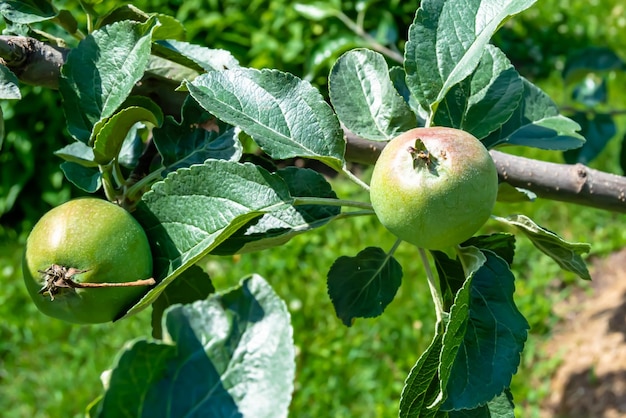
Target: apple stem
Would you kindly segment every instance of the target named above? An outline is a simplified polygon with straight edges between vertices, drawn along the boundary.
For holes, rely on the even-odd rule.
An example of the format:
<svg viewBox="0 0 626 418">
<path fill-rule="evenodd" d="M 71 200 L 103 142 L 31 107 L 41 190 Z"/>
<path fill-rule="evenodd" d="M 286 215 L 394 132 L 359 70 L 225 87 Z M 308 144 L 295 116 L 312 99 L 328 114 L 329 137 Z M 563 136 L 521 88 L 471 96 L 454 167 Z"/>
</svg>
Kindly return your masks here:
<svg viewBox="0 0 626 418">
<path fill-rule="evenodd" d="M 436 321 L 437 327 L 442 323 L 443 319 L 444 311 L 444 307 L 443 302 L 438 284 L 430 265 L 427 254 L 425 249 L 420 247 L 418 250 L 426 272 L 427 278 L 428 283 L 432 298 L 435 305 Z"/>
<path fill-rule="evenodd" d="M 154 285 L 156 282 L 154 278 L 145 279 L 127 282 L 111 283 L 84 283 L 73 281 L 72 277 L 77 274 L 86 272 L 89 270 L 82 270 L 71 267 L 69 268 L 55 264 L 40 272 L 44 275 L 44 286 L 38 291 L 41 295 L 49 295 L 52 301 L 55 296 L 64 289 L 87 288 L 100 288 L 121 287 L 144 286 Z"/>
</svg>

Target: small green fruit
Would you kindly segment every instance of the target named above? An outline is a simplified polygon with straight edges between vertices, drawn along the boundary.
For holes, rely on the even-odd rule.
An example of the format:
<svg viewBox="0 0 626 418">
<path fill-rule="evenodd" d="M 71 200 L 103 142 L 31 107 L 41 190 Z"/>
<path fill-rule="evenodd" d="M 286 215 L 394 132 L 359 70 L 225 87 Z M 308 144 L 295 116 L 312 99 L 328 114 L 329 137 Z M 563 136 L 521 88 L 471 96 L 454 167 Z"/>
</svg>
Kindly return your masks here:
<svg viewBox="0 0 626 418">
<path fill-rule="evenodd" d="M 47 315 L 75 323 L 103 323 L 119 318 L 147 291 L 146 284 L 153 284 L 151 251 L 146 235 L 139 223 L 125 209 L 104 200 L 92 198 L 83 198 L 70 201 L 49 211 L 39 220 L 28 237 L 23 260 L 23 276 L 29 293 L 40 311 Z"/>
<path fill-rule="evenodd" d="M 375 165 L 371 181 L 371 203 L 381 223 L 396 236 L 421 248 L 441 250 L 461 243 L 471 237 L 488 219 L 495 203 L 498 187 L 498 178 L 495 165 L 489 153 L 482 143 L 470 134 L 460 130 L 442 127 L 417 128 L 404 133 L 390 141 L 383 150 Z"/>
</svg>

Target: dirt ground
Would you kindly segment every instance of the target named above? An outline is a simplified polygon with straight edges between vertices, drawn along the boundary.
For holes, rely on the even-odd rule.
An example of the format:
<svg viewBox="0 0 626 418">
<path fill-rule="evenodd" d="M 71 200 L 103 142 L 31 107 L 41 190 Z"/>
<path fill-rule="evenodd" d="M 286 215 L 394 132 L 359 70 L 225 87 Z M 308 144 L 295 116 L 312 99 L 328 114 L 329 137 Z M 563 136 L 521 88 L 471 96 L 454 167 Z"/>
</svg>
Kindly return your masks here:
<svg viewBox="0 0 626 418">
<path fill-rule="evenodd" d="M 594 263 L 591 268 L 593 292 L 573 296 L 564 304 L 558 307 L 559 313 L 565 318 L 561 329 L 546 344 L 545 349 L 548 354 L 562 356 L 562 362 L 552 380 L 551 387 L 551 395 L 542 409 L 542 418 L 611 418 L 626 417 L 626 250 L 622 250 Z"/>
</svg>

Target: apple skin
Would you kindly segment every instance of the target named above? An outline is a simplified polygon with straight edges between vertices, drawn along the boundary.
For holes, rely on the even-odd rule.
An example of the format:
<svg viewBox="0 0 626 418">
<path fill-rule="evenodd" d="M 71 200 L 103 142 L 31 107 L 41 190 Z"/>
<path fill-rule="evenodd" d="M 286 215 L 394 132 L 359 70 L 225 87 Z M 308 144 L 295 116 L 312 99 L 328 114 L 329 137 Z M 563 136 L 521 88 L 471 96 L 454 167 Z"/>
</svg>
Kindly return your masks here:
<svg viewBox="0 0 626 418">
<path fill-rule="evenodd" d="M 83 283 L 119 283 L 151 278 L 153 265 L 149 242 L 141 226 L 126 210 L 108 201 L 92 198 L 81 198 L 70 201 L 50 210 L 35 225 L 27 240 L 23 260 L 23 276 L 28 292 L 40 311 L 47 315 L 70 322 L 83 324 L 108 322 L 119 318 L 149 289 L 145 286 L 105 288 L 64 288 L 52 299 L 50 295 L 39 293 L 46 280 L 41 272 L 54 265 L 88 271 L 73 276 L 72 280 Z"/>
<path fill-rule="evenodd" d="M 496 200 L 498 188 L 498 179 L 496 167 L 488 151 L 477 138 L 466 132 L 457 129 L 442 127 L 412 129 L 391 140 L 383 150 L 374 167 L 371 182 L 370 199 L 375 212 L 382 224 L 400 239 L 425 249 L 440 250 L 455 246 L 470 238 L 488 220 Z"/>
</svg>

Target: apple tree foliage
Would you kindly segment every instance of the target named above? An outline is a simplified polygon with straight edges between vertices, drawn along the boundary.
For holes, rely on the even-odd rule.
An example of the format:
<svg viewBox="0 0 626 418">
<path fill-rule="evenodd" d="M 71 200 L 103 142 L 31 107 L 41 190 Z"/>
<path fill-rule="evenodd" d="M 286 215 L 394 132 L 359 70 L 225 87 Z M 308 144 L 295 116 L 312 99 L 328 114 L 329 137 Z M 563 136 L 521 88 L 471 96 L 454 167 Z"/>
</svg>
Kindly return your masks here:
<svg viewBox="0 0 626 418">
<path fill-rule="evenodd" d="M 351 216 L 374 216 L 369 202 L 349 201 L 338 196 L 322 175 L 312 169 L 293 167 L 268 169 L 247 156 L 260 151 L 273 160 L 300 158 L 316 160 L 365 188 L 369 187 L 347 168 L 344 128 L 369 141 L 386 141 L 416 126 L 449 126 L 471 132 L 489 149 L 511 144 L 570 153 L 571 158 L 591 158 L 579 128 L 604 130 L 579 116 L 564 117 L 550 97 L 518 73 L 504 53 L 489 42 L 505 21 L 533 6 L 534 0 L 423 0 L 407 35 L 402 66 L 390 66 L 382 54 L 362 47 L 348 51 L 335 62 L 328 77 L 330 104 L 311 83 L 282 70 L 243 68 L 229 52 L 186 42 L 184 24 L 165 14 L 144 12 L 126 4 L 96 17 L 92 1 L 80 2 L 89 16 L 87 32 L 65 58 L 58 83 L 71 143 L 55 152 L 66 178 L 85 193 L 101 193 L 130 210 L 146 231 L 153 252 L 155 285 L 122 318 L 151 307 L 154 339 L 138 340 L 123 348 L 109 373 L 102 395 L 87 408 L 91 417 L 148 416 L 215 416 L 276 417 L 287 416 L 295 375 L 293 332 L 285 303 L 274 293 L 268 281 L 252 272 L 234 289 L 216 292 L 208 275 L 195 265 L 202 257 L 256 251 L 287 244 L 291 237 Z M 590 280 L 582 255 L 590 250 L 587 244 L 569 242 L 521 214 L 493 214 L 503 231 L 471 238 L 451 253 L 438 251 L 422 252 L 439 315 L 429 348 L 417 357 L 398 402 L 400 417 L 513 417 L 514 403 L 509 388 L 527 337 L 528 323 L 515 305 L 515 278 L 511 272 L 517 236 L 525 237 L 564 269 Z M 382 315 L 403 280 L 426 280 L 421 277 L 402 277 L 402 267 L 393 256 L 393 249 L 367 247 L 358 253 L 340 256 L 328 271 L 328 291 L 338 318 L 348 327 L 357 319 Z M 79 33 L 73 13 L 40 0 L 2 2 L 0 13 L 16 33 L 42 21 L 52 21 L 71 34 Z M 0 64 L 0 98 L 20 99 L 17 76 Z M 299 8 L 309 19 L 323 19 L 339 11 L 321 2 Z M 157 82 L 161 95 L 142 94 L 141 86 Z M 588 103 L 599 92 L 580 87 L 579 96 Z M 163 96 L 178 107 L 174 115 L 164 109 Z M 144 157 L 150 148 L 154 155 L 148 162 Z"/>
</svg>

